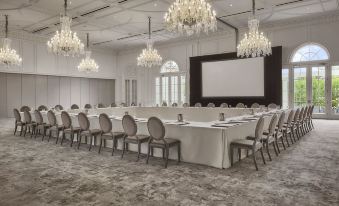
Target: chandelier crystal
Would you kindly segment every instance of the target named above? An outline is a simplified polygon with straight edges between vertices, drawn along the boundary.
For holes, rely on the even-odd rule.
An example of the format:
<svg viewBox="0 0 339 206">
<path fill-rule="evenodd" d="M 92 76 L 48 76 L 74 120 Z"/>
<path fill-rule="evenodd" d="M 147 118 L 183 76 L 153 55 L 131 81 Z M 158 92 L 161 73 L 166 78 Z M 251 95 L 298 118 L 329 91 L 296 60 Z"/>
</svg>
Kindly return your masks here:
<svg viewBox="0 0 339 206">
<path fill-rule="evenodd" d="M 56 30 L 56 34 L 52 37 L 50 41 L 47 42 L 48 51 L 57 55 L 70 56 L 74 57 L 84 53 L 84 45 L 77 36 L 76 32 L 71 31 L 71 24 L 72 20 L 69 16 L 68 18 L 66 11 L 67 11 L 67 0 L 65 0 L 64 9 L 65 7 L 65 12 L 64 16 L 61 16 L 60 19 L 61 24 L 61 28 L 60 32 Z"/>
<path fill-rule="evenodd" d="M 22 62 L 22 58 L 17 54 L 16 50 L 11 48 L 11 39 L 7 38 L 8 36 L 8 15 L 5 15 L 6 20 L 5 31 L 5 38 L 3 38 L 3 44 L 1 48 L 0 49 L 0 64 L 2 64 L 8 67 L 16 65 L 16 66 L 20 66 Z"/>
<path fill-rule="evenodd" d="M 164 16 L 166 27 L 169 31 L 179 32 L 177 33 L 181 34 L 185 34 L 189 36 L 195 34 L 200 34 L 201 31 L 208 33 L 209 30 L 214 31 L 218 28 L 217 27 L 216 12 L 211 9 L 211 5 L 204 0 L 177 0 L 169 7 L 168 11 Z"/>
<path fill-rule="evenodd" d="M 255 0 L 253 0 L 253 17 L 249 19 L 248 23 L 249 31 L 249 32 L 244 34 L 244 38 L 242 39 L 237 47 L 237 56 L 240 57 L 253 57 L 268 56 L 272 54 L 271 43 L 267 37 L 265 36 L 263 32 L 259 32 L 259 21 L 255 16 Z"/>
<path fill-rule="evenodd" d="M 98 72 L 98 70 L 99 66 L 97 64 L 94 59 L 91 58 L 91 51 L 89 49 L 89 33 L 87 33 L 87 51 L 85 53 L 85 58 L 81 60 L 80 64 L 78 66 L 78 71 L 83 72 L 89 73 L 92 72 Z"/>
<path fill-rule="evenodd" d="M 143 67 L 148 67 L 150 68 L 157 65 L 160 66 L 162 63 L 162 58 L 158 53 L 158 52 L 153 46 L 153 42 L 151 39 L 151 19 L 149 16 L 149 38 L 146 45 L 148 46 L 146 48 L 142 50 L 142 52 L 137 59 L 137 65 Z"/>
</svg>

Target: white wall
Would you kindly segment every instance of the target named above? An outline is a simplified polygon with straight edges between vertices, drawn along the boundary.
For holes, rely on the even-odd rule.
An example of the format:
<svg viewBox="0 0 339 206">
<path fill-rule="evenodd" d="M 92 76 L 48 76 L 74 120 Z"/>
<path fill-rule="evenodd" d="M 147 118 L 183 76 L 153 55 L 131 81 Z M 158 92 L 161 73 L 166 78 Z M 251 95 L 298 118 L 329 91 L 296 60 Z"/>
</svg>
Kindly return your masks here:
<svg viewBox="0 0 339 206">
<path fill-rule="evenodd" d="M 36 108 L 41 105 L 45 105 L 48 107 L 53 107 L 58 104 L 62 105 L 65 108 L 69 108 L 73 104 L 78 104 L 81 108 L 87 103 L 94 105 L 99 103 L 110 104 L 115 101 L 115 80 L 105 79 L 97 79 L 73 77 L 65 77 L 41 75 L 20 74 L 10 73 L 0 73 L 0 117 L 13 117 L 13 108 L 19 108 L 24 105 Z"/>
<path fill-rule="evenodd" d="M 334 15 L 309 19 L 308 20 L 302 19 L 290 20 L 277 23 L 263 28 L 265 32 L 272 42 L 273 46 L 282 46 L 283 52 L 283 65 L 288 65 L 290 56 L 294 49 L 304 43 L 309 42 L 317 42 L 327 47 L 331 55 L 331 64 L 339 63 L 339 43 L 338 39 L 339 29 L 339 14 Z M 234 32 L 229 32 L 222 34 L 216 34 L 205 37 L 199 39 L 182 41 L 174 43 L 156 44 L 155 46 L 165 61 L 170 59 L 177 62 L 182 72 L 187 72 L 188 79 L 189 63 L 189 57 L 220 53 L 235 52 L 236 46 Z M 148 69 L 138 68 L 136 65 L 136 58 L 143 48 L 138 48 L 119 52 L 117 58 L 117 68 L 119 68 L 119 78 L 127 78 L 130 76 L 136 77 L 138 81 L 138 101 L 145 105 L 152 105 L 155 101 L 154 80 L 155 76 L 159 75 L 159 67 Z M 117 101 L 125 99 L 123 93 L 117 95 Z M 241 29 L 240 39 L 242 39 L 243 33 L 247 28 Z M 189 91 L 187 91 L 187 98 L 189 98 Z M 187 89 L 189 86 L 189 78 L 187 84 Z M 122 87 L 125 85 L 118 85 Z"/>
</svg>

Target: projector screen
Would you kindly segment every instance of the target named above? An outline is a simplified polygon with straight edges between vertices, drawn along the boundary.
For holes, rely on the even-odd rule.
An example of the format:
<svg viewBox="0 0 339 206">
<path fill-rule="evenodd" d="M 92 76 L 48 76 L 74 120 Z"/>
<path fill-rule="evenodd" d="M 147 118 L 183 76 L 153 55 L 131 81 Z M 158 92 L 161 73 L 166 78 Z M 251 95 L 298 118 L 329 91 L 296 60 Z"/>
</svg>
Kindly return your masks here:
<svg viewBox="0 0 339 206">
<path fill-rule="evenodd" d="M 253 58 L 232 60 L 209 62 L 202 62 L 202 96 L 205 97 L 259 97 L 264 96 L 264 60 L 263 56 L 258 58 Z"/>
</svg>

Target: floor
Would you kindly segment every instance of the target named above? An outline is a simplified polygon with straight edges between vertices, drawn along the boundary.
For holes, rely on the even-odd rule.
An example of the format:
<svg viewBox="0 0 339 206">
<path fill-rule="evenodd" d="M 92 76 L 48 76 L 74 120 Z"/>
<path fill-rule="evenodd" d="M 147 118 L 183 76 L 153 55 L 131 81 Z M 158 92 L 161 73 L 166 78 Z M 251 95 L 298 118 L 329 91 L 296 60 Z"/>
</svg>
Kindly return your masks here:
<svg viewBox="0 0 339 206">
<path fill-rule="evenodd" d="M 154 158 L 150 160 L 150 164 L 146 165 L 144 159 L 135 163 L 135 153 L 128 154 L 122 161 L 119 154 L 112 157 L 108 150 L 99 156 L 96 151 L 88 151 L 84 144 L 79 151 L 66 145 L 61 146 L 50 142 L 16 136 L 12 135 L 12 127 L 13 121 L 8 119 L 0 119 L 0 205 L 12 206 L 21 205 L 29 206 L 50 205 L 182 205 L 272 205 L 295 205 L 320 206 L 339 205 L 339 121 L 321 120 L 315 120 L 315 130 L 305 136 L 298 142 L 281 153 L 279 157 L 273 157 L 273 161 L 264 165 L 257 153 L 259 171 L 255 171 L 251 158 L 247 158 L 236 164 L 232 168 L 223 170 L 204 166 L 184 163 L 177 164 L 171 161 L 167 169 L 163 169 L 162 160 Z"/>
</svg>

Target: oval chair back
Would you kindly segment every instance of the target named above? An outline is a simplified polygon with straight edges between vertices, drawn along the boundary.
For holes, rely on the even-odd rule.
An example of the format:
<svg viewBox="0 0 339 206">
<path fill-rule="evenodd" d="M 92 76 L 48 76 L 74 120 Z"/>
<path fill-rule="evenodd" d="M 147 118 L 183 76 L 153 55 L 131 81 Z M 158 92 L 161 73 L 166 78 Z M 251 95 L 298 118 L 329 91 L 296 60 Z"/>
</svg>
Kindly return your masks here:
<svg viewBox="0 0 339 206">
<path fill-rule="evenodd" d="M 179 105 L 177 103 L 173 103 L 172 106 L 173 107 L 177 107 Z"/>
<path fill-rule="evenodd" d="M 56 104 L 55 109 L 59 111 L 63 110 L 63 106 L 61 105 L 57 105 Z"/>
<path fill-rule="evenodd" d="M 257 103 L 253 103 L 251 106 L 251 108 L 260 108 L 260 105 Z"/>
<path fill-rule="evenodd" d="M 38 111 L 47 111 L 48 110 L 47 106 L 43 105 L 41 105 L 38 107 Z"/>
<path fill-rule="evenodd" d="M 309 106 L 306 106 L 304 112 L 303 119 L 304 121 L 307 117 L 309 112 Z"/>
<path fill-rule="evenodd" d="M 69 116 L 68 112 L 64 111 L 62 111 L 61 116 L 62 123 L 65 129 L 71 128 L 72 124 L 72 121 L 70 115 Z"/>
<path fill-rule="evenodd" d="M 222 103 L 221 105 L 220 103 L 220 108 L 228 108 L 228 104 L 226 103 Z"/>
<path fill-rule="evenodd" d="M 100 113 L 99 120 L 100 127 L 103 133 L 108 133 L 112 131 L 112 123 L 107 114 L 103 113 L 101 115 Z"/>
<path fill-rule="evenodd" d="M 21 116 L 18 110 L 19 109 L 14 108 L 16 109 L 13 109 L 14 116 L 16 121 L 19 122 L 21 122 Z"/>
<path fill-rule="evenodd" d="M 303 106 L 300 111 L 298 119 L 300 123 L 301 120 L 302 122 L 304 112 L 305 110 Z"/>
<path fill-rule="evenodd" d="M 31 123 L 32 121 L 32 119 L 30 111 L 26 111 L 28 110 L 24 111 L 24 119 L 26 123 Z"/>
<path fill-rule="evenodd" d="M 260 141 L 262 137 L 263 133 L 264 125 L 264 118 L 262 117 L 260 117 L 257 123 L 255 131 L 255 140 L 254 144 L 256 144 L 256 142 Z"/>
<path fill-rule="evenodd" d="M 125 132 L 127 136 L 135 136 L 137 132 L 137 126 L 135 121 L 133 117 L 129 115 L 124 115 L 123 119 L 122 120 L 122 124 L 124 131 Z"/>
<path fill-rule="evenodd" d="M 111 106 L 112 107 L 117 107 L 116 103 L 112 103 Z"/>
<path fill-rule="evenodd" d="M 72 105 L 71 106 L 72 111 L 74 109 L 79 109 L 79 106 L 77 104 L 74 104 Z"/>
<path fill-rule="evenodd" d="M 208 103 L 207 107 L 212 108 L 216 107 L 215 106 L 215 104 L 213 103 Z"/>
<path fill-rule="evenodd" d="M 93 107 L 89 104 L 85 104 L 84 108 L 87 109 L 91 109 Z"/>
<path fill-rule="evenodd" d="M 151 117 L 148 119 L 147 126 L 151 139 L 152 138 L 156 140 L 160 140 L 164 139 L 165 135 L 165 128 L 162 122 L 159 118 L 155 117 Z"/>
<path fill-rule="evenodd" d="M 245 108 L 245 105 L 242 103 L 238 103 L 236 106 L 236 108 Z"/>
<path fill-rule="evenodd" d="M 299 108 L 295 111 L 293 121 L 295 122 L 293 123 L 295 126 L 298 121 L 300 110 Z"/>
<path fill-rule="evenodd" d="M 268 106 L 269 109 L 276 109 L 277 107 L 278 106 L 274 103 L 270 103 Z"/>
<path fill-rule="evenodd" d="M 285 112 L 282 112 L 280 115 L 278 122 L 278 131 L 282 131 L 283 125 L 284 125 L 285 117 L 286 116 Z"/>
<path fill-rule="evenodd" d="M 163 107 L 167 107 L 167 103 L 165 102 L 163 102 L 162 105 Z"/>
<path fill-rule="evenodd" d="M 287 123 L 287 127 L 290 127 L 293 120 L 293 119 L 295 112 L 294 110 L 291 110 L 288 116 Z"/>
<path fill-rule="evenodd" d="M 53 111 L 49 110 L 51 111 L 48 111 L 47 115 L 49 123 L 51 126 L 55 126 L 57 124 L 56 117 Z"/>
<path fill-rule="evenodd" d="M 189 104 L 188 103 L 184 103 L 183 106 L 185 108 L 189 107 Z"/>
<path fill-rule="evenodd" d="M 86 131 L 89 130 L 90 124 L 90 123 L 86 114 L 81 112 L 81 113 L 78 114 L 78 119 L 79 125 L 82 131 Z"/>
<path fill-rule="evenodd" d="M 278 117 L 277 114 L 274 114 L 272 117 L 271 121 L 270 122 L 268 130 L 269 134 L 267 135 L 271 136 L 274 135 L 276 126 L 278 121 Z"/>
<path fill-rule="evenodd" d="M 202 107 L 202 104 L 198 102 L 199 103 L 195 103 L 194 107 Z"/>
<path fill-rule="evenodd" d="M 98 103 L 97 108 L 105 108 L 105 105 L 102 103 Z"/>
<path fill-rule="evenodd" d="M 31 111 L 31 108 L 27 106 L 23 106 L 20 108 L 20 112 L 29 111 Z"/>
<path fill-rule="evenodd" d="M 35 110 L 34 112 L 35 118 L 36 123 L 41 124 L 43 124 L 43 118 L 41 112 L 39 110 Z"/>
</svg>

